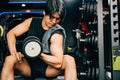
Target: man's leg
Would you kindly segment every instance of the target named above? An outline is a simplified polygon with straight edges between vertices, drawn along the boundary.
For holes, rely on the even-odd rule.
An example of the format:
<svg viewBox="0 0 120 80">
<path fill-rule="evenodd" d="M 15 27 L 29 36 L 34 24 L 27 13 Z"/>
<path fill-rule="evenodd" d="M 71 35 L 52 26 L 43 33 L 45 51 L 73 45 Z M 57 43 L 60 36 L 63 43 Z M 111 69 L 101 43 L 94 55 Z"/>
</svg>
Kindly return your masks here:
<svg viewBox="0 0 120 80">
<path fill-rule="evenodd" d="M 16 57 L 9 55 L 11 56 L 7 56 L 4 63 L 1 74 L 1 80 L 14 80 L 14 72 L 15 68 L 19 71 L 20 71 L 21 74 L 28 76 L 31 74 L 29 65 L 28 64 L 26 61 L 27 60 L 23 60 L 20 64 L 17 60 Z"/>
<path fill-rule="evenodd" d="M 62 68 L 63 69 L 65 70 L 65 75 L 64 80 L 77 80 L 77 76 L 76 65 L 75 60 L 72 56 L 66 55 L 64 57 Z"/>
<path fill-rule="evenodd" d="M 65 80 L 77 80 L 77 74 L 75 61 L 73 57 L 68 55 L 64 55 L 63 63 L 61 69 L 56 69 L 50 66 L 47 67 L 46 74 L 47 77 L 53 77 L 59 75 L 63 69 L 65 71 L 64 74 L 65 72 L 64 79 Z"/>
</svg>

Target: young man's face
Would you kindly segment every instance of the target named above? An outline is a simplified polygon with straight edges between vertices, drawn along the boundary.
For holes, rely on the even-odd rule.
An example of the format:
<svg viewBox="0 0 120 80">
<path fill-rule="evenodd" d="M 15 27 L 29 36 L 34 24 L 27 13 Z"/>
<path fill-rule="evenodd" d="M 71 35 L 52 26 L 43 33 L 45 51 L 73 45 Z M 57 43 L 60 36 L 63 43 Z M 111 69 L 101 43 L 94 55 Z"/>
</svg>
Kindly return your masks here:
<svg viewBox="0 0 120 80">
<path fill-rule="evenodd" d="M 48 27 L 52 27 L 56 24 L 60 22 L 61 18 L 60 20 L 60 16 L 56 11 L 52 16 L 48 15 L 44 15 L 45 26 L 46 25 Z"/>
</svg>

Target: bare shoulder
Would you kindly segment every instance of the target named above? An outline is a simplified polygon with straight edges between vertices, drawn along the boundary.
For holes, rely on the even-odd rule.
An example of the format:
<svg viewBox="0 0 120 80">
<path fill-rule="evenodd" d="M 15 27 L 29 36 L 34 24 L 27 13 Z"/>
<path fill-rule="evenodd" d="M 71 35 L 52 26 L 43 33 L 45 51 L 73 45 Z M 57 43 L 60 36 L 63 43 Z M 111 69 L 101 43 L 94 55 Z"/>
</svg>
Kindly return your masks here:
<svg viewBox="0 0 120 80">
<path fill-rule="evenodd" d="M 28 30 L 32 20 L 32 17 L 25 19 L 22 23 L 17 26 L 19 28 L 20 27 L 25 30 Z"/>
<path fill-rule="evenodd" d="M 32 21 L 32 17 L 25 19 L 23 23 L 27 24 L 25 25 L 30 25 L 31 21 Z"/>
<path fill-rule="evenodd" d="M 32 20 L 32 18 L 27 18 L 29 19 L 26 19 L 21 23 L 17 25 L 8 32 L 8 35 L 10 33 L 11 35 L 11 33 L 17 36 L 19 36 L 23 34 L 28 31 Z"/>
<path fill-rule="evenodd" d="M 32 17 L 25 19 L 25 21 L 31 21 L 32 19 Z"/>
</svg>

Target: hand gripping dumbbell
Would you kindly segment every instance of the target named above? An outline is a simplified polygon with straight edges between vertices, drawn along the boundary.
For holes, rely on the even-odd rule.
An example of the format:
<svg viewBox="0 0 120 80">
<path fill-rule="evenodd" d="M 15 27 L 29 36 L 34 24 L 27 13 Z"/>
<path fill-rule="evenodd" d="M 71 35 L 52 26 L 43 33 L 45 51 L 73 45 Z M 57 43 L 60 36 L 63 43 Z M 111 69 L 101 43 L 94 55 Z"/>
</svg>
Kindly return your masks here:
<svg viewBox="0 0 120 80">
<path fill-rule="evenodd" d="M 40 41 L 39 38 L 38 38 L 34 36 L 29 36 L 25 38 L 23 42 L 23 52 L 25 55 L 26 56 L 30 58 L 35 58 L 39 56 L 42 51 L 42 46 Z"/>
</svg>

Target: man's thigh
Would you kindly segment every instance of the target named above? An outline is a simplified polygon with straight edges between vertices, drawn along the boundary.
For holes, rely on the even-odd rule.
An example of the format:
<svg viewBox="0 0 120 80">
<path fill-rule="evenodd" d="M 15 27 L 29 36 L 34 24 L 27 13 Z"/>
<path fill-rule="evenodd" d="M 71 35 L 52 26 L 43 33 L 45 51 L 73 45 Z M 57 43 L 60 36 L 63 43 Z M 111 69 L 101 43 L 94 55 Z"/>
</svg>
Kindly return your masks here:
<svg viewBox="0 0 120 80">
<path fill-rule="evenodd" d="M 16 63 L 15 68 L 15 73 L 20 75 L 27 76 L 31 76 L 31 70 L 30 66 L 28 62 L 24 57 L 23 60 L 20 62 Z"/>
<path fill-rule="evenodd" d="M 62 70 L 61 69 L 57 69 L 51 66 L 48 66 L 46 70 L 46 76 L 49 77 L 55 77 L 62 73 Z"/>
</svg>

